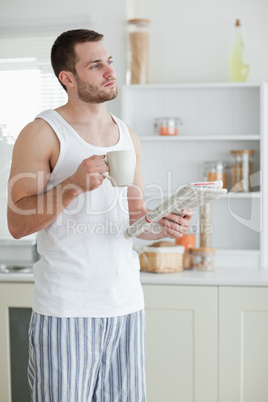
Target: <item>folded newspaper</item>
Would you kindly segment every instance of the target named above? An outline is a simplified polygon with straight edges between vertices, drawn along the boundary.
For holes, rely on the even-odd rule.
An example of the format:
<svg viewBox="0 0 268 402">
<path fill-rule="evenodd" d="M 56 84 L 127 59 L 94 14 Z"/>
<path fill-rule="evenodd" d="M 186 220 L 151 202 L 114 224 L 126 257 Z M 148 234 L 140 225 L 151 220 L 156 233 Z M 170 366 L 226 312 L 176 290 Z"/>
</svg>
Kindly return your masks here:
<svg viewBox="0 0 268 402">
<path fill-rule="evenodd" d="M 214 201 L 215 201 L 228 191 L 222 188 L 222 181 L 213 181 L 211 182 L 201 182 L 191 183 L 182 187 L 164 202 L 149 212 L 143 217 L 134 223 L 125 230 L 124 235 L 127 239 L 136 237 L 145 231 L 150 231 L 158 234 L 162 229 L 162 225 L 158 221 L 166 215 L 171 212 L 178 215 L 183 215 L 181 211 L 184 209 L 193 209 Z"/>
</svg>

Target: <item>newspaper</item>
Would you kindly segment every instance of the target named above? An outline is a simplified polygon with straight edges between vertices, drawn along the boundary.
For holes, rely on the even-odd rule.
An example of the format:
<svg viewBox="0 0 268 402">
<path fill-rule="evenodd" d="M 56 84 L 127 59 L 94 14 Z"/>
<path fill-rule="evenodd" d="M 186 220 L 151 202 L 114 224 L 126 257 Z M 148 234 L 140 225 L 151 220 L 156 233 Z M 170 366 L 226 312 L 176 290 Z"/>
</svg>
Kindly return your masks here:
<svg viewBox="0 0 268 402">
<path fill-rule="evenodd" d="M 222 188 L 222 182 L 212 182 L 192 183 L 182 187 L 164 202 L 152 210 L 125 230 L 124 235 L 127 239 L 136 237 L 145 231 L 152 231 L 156 234 L 162 230 L 162 226 L 157 222 L 166 215 L 171 212 L 178 215 L 183 215 L 181 211 L 184 209 L 193 209 L 214 201 L 227 192 L 227 190 Z"/>
</svg>

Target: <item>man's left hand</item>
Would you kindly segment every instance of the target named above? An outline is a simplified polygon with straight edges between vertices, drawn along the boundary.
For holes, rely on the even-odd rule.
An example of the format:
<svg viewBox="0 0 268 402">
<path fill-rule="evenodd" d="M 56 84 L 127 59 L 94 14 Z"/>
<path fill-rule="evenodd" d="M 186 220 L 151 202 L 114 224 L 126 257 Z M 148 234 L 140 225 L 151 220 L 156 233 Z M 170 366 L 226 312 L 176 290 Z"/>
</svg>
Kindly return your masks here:
<svg viewBox="0 0 268 402">
<path fill-rule="evenodd" d="M 183 209 L 182 212 L 183 216 L 178 215 L 171 213 L 168 214 L 162 218 L 159 222 L 163 227 L 163 237 L 167 237 L 175 239 L 178 238 L 187 233 L 190 227 L 190 221 L 193 215 L 193 211 L 189 209 Z"/>
</svg>

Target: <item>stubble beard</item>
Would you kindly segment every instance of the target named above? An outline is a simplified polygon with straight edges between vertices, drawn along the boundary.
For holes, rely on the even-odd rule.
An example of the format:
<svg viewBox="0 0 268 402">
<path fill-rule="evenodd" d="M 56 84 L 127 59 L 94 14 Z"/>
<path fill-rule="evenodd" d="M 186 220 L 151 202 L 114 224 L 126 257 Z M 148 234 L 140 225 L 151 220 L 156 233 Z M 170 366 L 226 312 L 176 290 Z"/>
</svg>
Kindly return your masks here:
<svg viewBox="0 0 268 402">
<path fill-rule="evenodd" d="M 100 90 L 99 87 L 87 83 L 82 80 L 77 76 L 76 79 L 79 99 L 85 102 L 90 103 L 104 103 L 104 102 L 112 100 L 116 98 L 118 93 L 116 84 L 109 93 L 104 90 Z"/>
</svg>

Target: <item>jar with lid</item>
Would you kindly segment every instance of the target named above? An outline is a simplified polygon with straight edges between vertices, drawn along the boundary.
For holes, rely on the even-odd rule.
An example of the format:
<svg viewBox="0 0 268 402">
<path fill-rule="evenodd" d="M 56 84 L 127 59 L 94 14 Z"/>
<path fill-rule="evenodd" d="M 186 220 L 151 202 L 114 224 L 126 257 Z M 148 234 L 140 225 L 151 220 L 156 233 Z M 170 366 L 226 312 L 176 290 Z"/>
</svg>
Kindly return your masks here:
<svg viewBox="0 0 268 402">
<path fill-rule="evenodd" d="M 251 182 L 251 178 L 253 171 L 253 158 L 254 150 L 232 150 L 231 153 L 232 160 L 231 169 L 231 191 L 240 192 L 250 192 L 252 189 Z"/>
<path fill-rule="evenodd" d="M 154 122 L 154 128 L 155 134 L 167 136 L 173 136 L 178 134 L 178 129 L 179 127 L 182 123 L 180 119 L 176 117 L 164 117 L 162 118 L 156 118 Z"/>
<path fill-rule="evenodd" d="M 227 174 L 228 162 L 224 161 L 206 161 L 204 167 L 205 171 L 204 172 L 205 180 L 208 181 L 222 181 L 223 183 L 223 188 L 227 188 Z"/>
<path fill-rule="evenodd" d="M 209 248 L 199 247 L 201 248 L 197 248 L 193 249 L 194 261 L 194 267 L 198 269 L 199 270 L 206 271 L 210 271 L 214 270 L 214 262 L 216 250 L 215 248 Z"/>
<path fill-rule="evenodd" d="M 196 235 L 188 233 L 190 234 L 185 234 L 181 237 L 174 242 L 178 245 L 184 246 L 185 252 L 184 250 L 183 261 L 183 268 L 185 269 L 189 269 L 193 268 L 193 261 L 194 263 L 192 250 L 194 249 L 195 245 L 195 236 Z"/>
<path fill-rule="evenodd" d="M 148 84 L 148 69 L 149 47 L 149 31 L 150 19 L 131 19 L 127 21 L 127 76 L 126 78 L 127 84 Z"/>
</svg>

